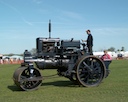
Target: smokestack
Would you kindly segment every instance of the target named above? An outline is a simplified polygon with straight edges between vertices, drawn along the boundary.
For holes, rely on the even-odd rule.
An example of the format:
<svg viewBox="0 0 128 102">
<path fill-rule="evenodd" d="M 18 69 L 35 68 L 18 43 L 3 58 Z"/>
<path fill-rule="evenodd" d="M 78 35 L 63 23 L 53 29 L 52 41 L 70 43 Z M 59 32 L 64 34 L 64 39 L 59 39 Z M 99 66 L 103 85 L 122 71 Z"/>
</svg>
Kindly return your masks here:
<svg viewBox="0 0 128 102">
<path fill-rule="evenodd" d="M 49 38 L 51 38 L 51 20 L 49 20 Z"/>
</svg>

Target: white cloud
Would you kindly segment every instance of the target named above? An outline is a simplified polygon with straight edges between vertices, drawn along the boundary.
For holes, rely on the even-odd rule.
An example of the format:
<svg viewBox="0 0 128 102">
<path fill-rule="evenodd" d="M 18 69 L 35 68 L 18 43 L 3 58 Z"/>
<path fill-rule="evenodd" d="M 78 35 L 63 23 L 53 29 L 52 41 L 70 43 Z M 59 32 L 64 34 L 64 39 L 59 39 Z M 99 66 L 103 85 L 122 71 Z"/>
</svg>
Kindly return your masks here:
<svg viewBox="0 0 128 102">
<path fill-rule="evenodd" d="M 99 35 L 103 35 L 106 36 L 104 35 L 113 36 L 113 35 L 116 36 L 114 35 L 118 36 L 127 35 L 128 37 L 127 32 L 128 34 L 128 29 L 126 28 L 114 28 L 110 27 L 112 28 L 96 28 L 92 29 L 94 33 L 95 33 Z"/>
<path fill-rule="evenodd" d="M 92 29 L 92 34 L 94 38 L 94 49 L 96 50 L 100 48 L 106 48 L 115 47 L 117 49 L 121 48 L 123 45 L 127 50 L 128 48 L 127 43 L 128 33 L 128 29 L 126 28 L 116 28 L 112 27 L 114 28 L 110 27 L 112 28 L 96 28 Z"/>
<path fill-rule="evenodd" d="M 64 20 L 69 19 L 82 20 L 85 18 L 81 17 L 83 16 L 78 13 L 69 11 L 58 10 L 60 11 L 58 11 L 59 17 L 59 18 Z"/>
<path fill-rule="evenodd" d="M 43 0 L 33 0 L 33 2 L 38 3 L 36 4 L 41 4 Z"/>
<path fill-rule="evenodd" d="M 23 22 L 31 26 L 32 25 L 34 25 L 32 23 L 25 19 L 21 12 L 15 7 L 3 1 L 0 1 L 0 2 L 12 10 L 19 15 Z"/>
</svg>

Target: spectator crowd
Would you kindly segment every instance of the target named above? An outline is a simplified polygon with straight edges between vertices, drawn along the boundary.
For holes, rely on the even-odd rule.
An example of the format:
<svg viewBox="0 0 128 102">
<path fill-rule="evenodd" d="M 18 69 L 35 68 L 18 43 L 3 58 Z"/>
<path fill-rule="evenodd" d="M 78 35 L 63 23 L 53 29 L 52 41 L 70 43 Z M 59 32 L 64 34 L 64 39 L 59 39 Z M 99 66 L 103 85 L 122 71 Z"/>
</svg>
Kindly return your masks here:
<svg viewBox="0 0 128 102">
<path fill-rule="evenodd" d="M 11 57 L 7 56 L 3 56 L 1 53 L 0 56 L 0 64 L 20 64 L 24 61 L 23 60 L 22 56 L 9 56 Z"/>
</svg>

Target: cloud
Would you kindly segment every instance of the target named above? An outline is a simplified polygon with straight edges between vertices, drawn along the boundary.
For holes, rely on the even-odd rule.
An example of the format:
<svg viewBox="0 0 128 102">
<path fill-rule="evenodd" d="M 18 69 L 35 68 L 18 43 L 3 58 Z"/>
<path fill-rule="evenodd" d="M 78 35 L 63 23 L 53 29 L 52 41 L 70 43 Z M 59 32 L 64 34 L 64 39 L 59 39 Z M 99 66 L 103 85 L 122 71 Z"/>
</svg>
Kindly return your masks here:
<svg viewBox="0 0 128 102">
<path fill-rule="evenodd" d="M 31 26 L 32 25 L 34 25 L 32 23 L 25 19 L 21 12 L 16 8 L 13 6 L 3 1 L 0 1 L 0 2 L 12 10 L 19 15 L 23 22 Z"/>
<path fill-rule="evenodd" d="M 34 23 L 30 22 L 24 18 L 22 16 L 22 20 L 27 24 L 31 26 L 34 25 L 32 24 Z"/>
<path fill-rule="evenodd" d="M 33 2 L 35 2 L 37 4 L 41 4 L 42 2 L 42 0 L 33 0 Z"/>
<path fill-rule="evenodd" d="M 94 38 L 94 49 L 103 48 L 108 48 L 112 46 L 113 46 L 118 49 L 122 47 L 120 46 L 123 46 L 127 48 L 128 48 L 127 43 L 128 34 L 126 33 L 128 33 L 128 29 L 126 28 L 120 28 L 113 27 L 109 28 L 95 28 L 90 30 L 92 30 L 92 34 Z"/>
<path fill-rule="evenodd" d="M 96 28 L 92 29 L 94 33 L 99 34 L 97 35 L 101 35 L 104 36 L 102 35 L 107 36 L 122 36 L 122 33 L 124 37 L 124 35 L 127 36 L 128 36 L 127 34 L 128 30 L 127 28 L 116 28 L 112 27 L 110 28 Z"/>
<path fill-rule="evenodd" d="M 61 14 L 66 17 L 74 19 L 77 19 L 80 20 L 84 18 L 79 14 L 75 12 L 67 11 L 61 11 Z"/>
</svg>

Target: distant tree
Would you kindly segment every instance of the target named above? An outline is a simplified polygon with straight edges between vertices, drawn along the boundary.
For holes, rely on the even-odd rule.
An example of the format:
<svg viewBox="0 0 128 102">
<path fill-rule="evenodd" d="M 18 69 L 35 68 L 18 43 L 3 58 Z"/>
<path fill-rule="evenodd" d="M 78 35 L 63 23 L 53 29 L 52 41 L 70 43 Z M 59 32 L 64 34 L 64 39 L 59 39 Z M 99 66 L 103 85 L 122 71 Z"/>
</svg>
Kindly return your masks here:
<svg viewBox="0 0 128 102">
<path fill-rule="evenodd" d="M 125 51 L 125 48 L 123 47 L 122 46 L 121 51 Z"/>
<path fill-rule="evenodd" d="M 19 56 L 23 56 L 23 54 L 19 54 Z"/>
<path fill-rule="evenodd" d="M 31 54 L 34 55 L 36 54 L 36 48 L 32 48 L 30 51 Z"/>
<path fill-rule="evenodd" d="M 12 53 L 11 53 L 6 55 L 11 56 L 16 55 Z"/>
<path fill-rule="evenodd" d="M 111 47 L 107 50 L 110 51 L 115 51 L 115 48 L 113 47 Z"/>
<path fill-rule="evenodd" d="M 119 52 L 120 50 L 121 49 L 116 50 Z"/>
</svg>

